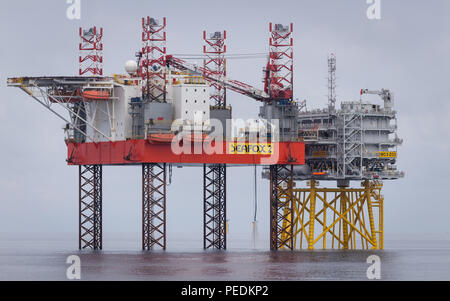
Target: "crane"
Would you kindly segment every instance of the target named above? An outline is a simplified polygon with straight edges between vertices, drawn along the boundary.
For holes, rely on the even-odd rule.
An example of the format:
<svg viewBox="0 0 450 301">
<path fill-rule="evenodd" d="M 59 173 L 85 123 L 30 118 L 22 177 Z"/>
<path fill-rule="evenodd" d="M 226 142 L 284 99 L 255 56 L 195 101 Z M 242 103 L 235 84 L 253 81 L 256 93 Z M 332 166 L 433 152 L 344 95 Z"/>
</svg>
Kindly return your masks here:
<svg viewBox="0 0 450 301">
<path fill-rule="evenodd" d="M 392 108 L 393 102 L 393 98 L 392 94 L 389 89 L 373 90 L 365 89 L 361 89 L 360 94 L 361 95 L 366 94 L 379 95 L 382 99 L 384 102 L 384 108 L 388 110 L 389 110 Z"/>
<path fill-rule="evenodd" d="M 252 86 L 239 81 L 225 78 L 223 79 L 219 78 L 214 74 L 210 71 L 202 67 L 187 62 L 181 59 L 176 58 L 171 55 L 166 55 L 166 61 L 167 65 L 176 68 L 176 69 L 189 71 L 191 73 L 196 75 L 203 76 L 207 81 L 211 81 L 216 82 L 222 84 L 227 88 L 239 93 L 250 97 L 258 101 L 266 102 L 270 101 L 270 97 L 265 91 L 255 88 Z"/>
<path fill-rule="evenodd" d="M 266 83 L 265 88 L 267 92 L 253 87 L 253 86 L 238 81 L 225 78 L 219 78 L 217 75 L 206 69 L 177 58 L 171 55 L 166 55 L 166 66 L 171 66 L 179 70 L 187 71 L 195 75 L 204 77 L 206 81 L 211 81 L 221 84 L 234 91 L 252 98 L 263 103 L 259 116 L 263 119 L 268 121 L 275 119 L 279 121 L 279 126 L 275 126 L 279 131 L 279 137 L 280 141 L 292 141 L 298 138 L 297 126 L 298 104 L 294 101 L 288 99 L 292 94 L 292 89 L 282 89 L 282 84 L 274 95 L 268 95 L 268 88 L 269 74 L 266 75 Z M 270 127 L 274 127 L 269 121 Z M 270 72 L 274 70 L 269 70 L 265 72 Z M 271 68 L 269 63 L 269 68 Z"/>
</svg>

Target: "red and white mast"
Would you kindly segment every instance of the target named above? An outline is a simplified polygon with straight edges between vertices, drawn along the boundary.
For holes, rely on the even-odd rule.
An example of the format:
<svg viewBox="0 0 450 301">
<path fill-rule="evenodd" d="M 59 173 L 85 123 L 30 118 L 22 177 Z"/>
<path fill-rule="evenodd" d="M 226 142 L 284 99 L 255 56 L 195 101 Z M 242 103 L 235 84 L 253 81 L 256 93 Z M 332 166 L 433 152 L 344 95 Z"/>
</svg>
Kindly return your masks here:
<svg viewBox="0 0 450 301">
<path fill-rule="evenodd" d="M 166 78 L 167 74 L 166 65 L 166 19 L 164 16 L 162 24 L 157 20 L 147 16 L 146 18 L 142 18 L 142 40 L 143 44 L 140 70 L 143 81 L 143 93 L 144 99 L 148 101 L 165 102 L 166 100 Z"/>
<path fill-rule="evenodd" d="M 103 27 L 98 30 L 95 26 L 88 29 L 79 28 L 79 35 L 80 39 L 79 48 L 79 76 L 84 75 L 90 73 L 95 76 L 103 76 L 103 45 L 102 41 L 103 35 Z"/>
<path fill-rule="evenodd" d="M 269 60 L 267 66 L 265 86 L 265 92 L 269 94 L 271 98 L 275 100 L 280 99 L 285 99 L 292 100 L 293 94 L 293 40 L 292 35 L 293 29 L 293 25 L 291 22 L 290 26 L 284 26 L 281 24 L 276 24 L 273 26 L 271 22 L 269 25 L 270 36 L 269 41 L 270 50 L 269 55 Z"/>
<path fill-rule="evenodd" d="M 205 70 L 207 70 L 209 75 L 214 77 L 219 81 L 211 81 L 209 82 L 211 90 L 210 97 L 212 104 L 216 107 L 222 108 L 226 106 L 226 89 L 223 83 L 226 76 L 226 57 L 225 59 L 226 47 L 225 43 L 226 35 L 226 31 L 220 32 L 219 31 L 212 33 L 207 37 L 206 31 L 203 31 L 203 38 L 205 43 L 203 47 L 203 52 L 206 57 L 203 61 L 203 66 Z"/>
</svg>

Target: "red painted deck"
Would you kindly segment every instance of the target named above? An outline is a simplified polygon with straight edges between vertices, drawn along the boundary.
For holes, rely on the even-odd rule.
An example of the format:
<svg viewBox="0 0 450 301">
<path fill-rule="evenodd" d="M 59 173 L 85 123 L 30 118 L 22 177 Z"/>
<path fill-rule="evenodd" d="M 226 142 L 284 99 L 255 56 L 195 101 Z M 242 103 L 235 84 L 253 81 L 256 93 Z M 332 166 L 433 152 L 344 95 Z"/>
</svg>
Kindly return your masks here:
<svg viewBox="0 0 450 301">
<path fill-rule="evenodd" d="M 95 164 L 110 165 L 152 163 L 205 164 L 232 164 L 251 165 L 255 164 L 260 165 L 286 164 L 303 165 L 305 162 L 305 150 L 303 142 L 285 142 L 271 143 L 273 150 L 272 155 L 266 154 L 232 153 L 230 148 L 232 141 L 222 142 L 217 146 L 223 153 L 213 153 L 212 151 L 216 144 L 207 144 L 202 149 L 201 144 L 197 144 L 197 149 L 195 153 L 191 144 L 191 154 L 184 153 L 178 154 L 173 152 L 170 143 L 160 144 L 153 144 L 145 140 L 142 139 L 138 140 L 132 140 L 112 142 L 99 142 L 77 143 L 71 142 L 67 143 L 68 149 L 68 165 L 91 165 Z M 237 142 L 241 145 L 246 142 Z"/>
</svg>

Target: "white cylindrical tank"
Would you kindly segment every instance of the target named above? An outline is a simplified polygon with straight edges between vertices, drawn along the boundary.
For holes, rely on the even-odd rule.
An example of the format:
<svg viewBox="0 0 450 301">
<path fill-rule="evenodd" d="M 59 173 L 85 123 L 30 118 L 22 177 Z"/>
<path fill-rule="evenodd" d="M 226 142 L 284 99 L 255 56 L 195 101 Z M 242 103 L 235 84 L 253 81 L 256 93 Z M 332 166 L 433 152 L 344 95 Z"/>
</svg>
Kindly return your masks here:
<svg viewBox="0 0 450 301">
<path fill-rule="evenodd" d="M 128 60 L 125 65 L 125 69 L 127 73 L 131 75 L 137 72 L 138 69 L 137 62 L 133 60 Z"/>
</svg>

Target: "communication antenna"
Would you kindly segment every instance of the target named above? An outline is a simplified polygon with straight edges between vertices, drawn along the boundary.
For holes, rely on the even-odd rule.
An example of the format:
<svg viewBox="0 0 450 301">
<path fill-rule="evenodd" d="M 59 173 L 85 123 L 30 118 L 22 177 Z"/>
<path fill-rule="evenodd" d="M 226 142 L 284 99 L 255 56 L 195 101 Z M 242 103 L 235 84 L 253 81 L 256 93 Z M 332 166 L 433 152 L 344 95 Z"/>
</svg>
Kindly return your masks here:
<svg viewBox="0 0 450 301">
<path fill-rule="evenodd" d="M 329 112 L 334 112 L 335 110 L 336 94 L 335 95 L 336 81 L 336 58 L 334 53 L 330 53 L 328 57 L 328 106 Z"/>
</svg>

